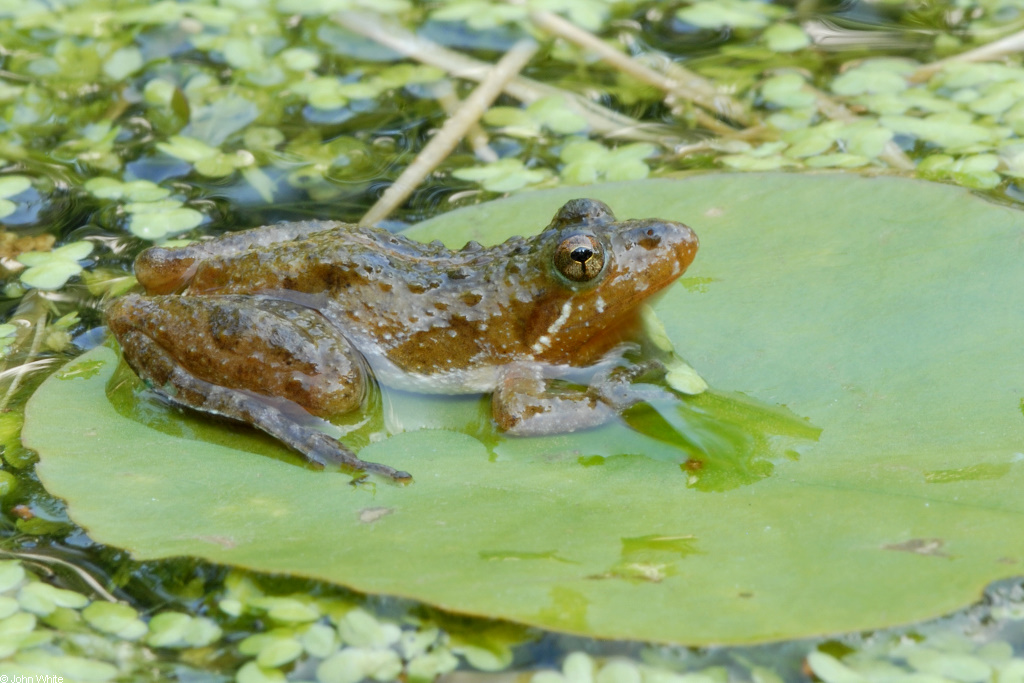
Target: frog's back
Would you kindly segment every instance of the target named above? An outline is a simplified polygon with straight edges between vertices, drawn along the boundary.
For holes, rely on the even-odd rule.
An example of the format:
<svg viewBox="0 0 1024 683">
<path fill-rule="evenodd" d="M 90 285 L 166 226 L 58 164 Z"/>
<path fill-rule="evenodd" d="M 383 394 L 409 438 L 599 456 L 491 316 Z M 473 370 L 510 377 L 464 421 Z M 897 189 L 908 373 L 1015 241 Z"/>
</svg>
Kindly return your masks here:
<svg viewBox="0 0 1024 683">
<path fill-rule="evenodd" d="M 375 292 L 394 292 L 406 298 L 429 292 L 429 298 L 445 299 L 479 283 L 494 287 L 494 265 L 500 265 L 512 254 L 526 252 L 527 239 L 515 238 L 501 245 L 485 248 L 472 242 L 460 250 L 450 250 L 440 242 L 424 243 L 377 228 L 334 223 L 319 223 L 323 229 L 296 239 L 242 251 L 208 256 L 199 263 L 191 277 L 186 293 L 195 294 L 277 292 L 283 290 L 322 295 L 337 300 L 358 296 L 376 299 Z"/>
<path fill-rule="evenodd" d="M 233 294 L 259 295 L 291 300 L 316 309 L 341 328 L 364 353 L 389 352 L 399 346 L 417 371 L 432 372 L 440 353 L 453 363 L 470 362 L 481 355 L 480 346 L 490 349 L 484 338 L 495 333 L 492 324 L 535 296 L 536 285 L 529 262 L 535 255 L 537 238 L 515 237 L 502 244 L 485 248 L 472 241 L 460 250 L 451 250 L 439 242 L 423 243 L 381 229 L 323 222 L 307 225 L 299 238 L 248 249 L 227 249 L 195 259 L 185 294 L 198 295 Z M 518 349 L 506 340 L 514 336 L 505 332 L 505 355 L 513 355 Z M 209 252 L 217 249 L 217 240 L 197 245 Z M 238 233 L 221 239 L 242 242 L 246 233 Z"/>
</svg>

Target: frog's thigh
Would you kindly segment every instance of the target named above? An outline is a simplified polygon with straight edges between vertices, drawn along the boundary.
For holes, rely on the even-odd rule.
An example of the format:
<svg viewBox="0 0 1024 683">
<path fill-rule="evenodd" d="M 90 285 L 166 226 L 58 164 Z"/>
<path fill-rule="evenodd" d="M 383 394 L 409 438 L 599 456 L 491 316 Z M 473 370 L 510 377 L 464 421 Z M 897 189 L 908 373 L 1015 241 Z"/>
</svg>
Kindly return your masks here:
<svg viewBox="0 0 1024 683">
<path fill-rule="evenodd" d="M 492 398 L 492 411 L 495 421 L 502 430 L 515 435 L 537 435 L 569 432 L 602 424 L 613 418 L 617 411 L 588 391 L 551 391 L 538 366 L 525 364 L 513 364 L 503 368 Z"/>
<path fill-rule="evenodd" d="M 365 393 L 366 375 L 362 360 L 342 334 L 317 312 L 290 302 L 247 296 L 127 296 L 114 303 L 107 312 L 108 324 L 121 342 L 125 356 L 131 366 L 159 390 L 196 391 L 195 387 L 175 386 L 174 377 L 185 375 L 215 386 L 286 399 L 319 416 L 340 414 L 360 407 Z M 171 396 L 194 406 L 198 397 Z"/>
</svg>

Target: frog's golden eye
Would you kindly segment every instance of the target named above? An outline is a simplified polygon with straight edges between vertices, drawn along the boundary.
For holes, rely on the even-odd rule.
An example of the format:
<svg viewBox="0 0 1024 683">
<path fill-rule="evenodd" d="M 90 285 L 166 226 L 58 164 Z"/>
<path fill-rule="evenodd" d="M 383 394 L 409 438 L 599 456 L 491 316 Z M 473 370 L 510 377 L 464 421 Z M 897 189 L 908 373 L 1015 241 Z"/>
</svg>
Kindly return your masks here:
<svg viewBox="0 0 1024 683">
<path fill-rule="evenodd" d="M 568 279 L 574 282 L 586 282 L 594 279 L 601 273 L 605 260 L 604 249 L 600 242 L 593 236 L 584 234 L 577 234 L 568 237 L 561 242 L 555 250 L 554 263 L 559 272 Z"/>
</svg>

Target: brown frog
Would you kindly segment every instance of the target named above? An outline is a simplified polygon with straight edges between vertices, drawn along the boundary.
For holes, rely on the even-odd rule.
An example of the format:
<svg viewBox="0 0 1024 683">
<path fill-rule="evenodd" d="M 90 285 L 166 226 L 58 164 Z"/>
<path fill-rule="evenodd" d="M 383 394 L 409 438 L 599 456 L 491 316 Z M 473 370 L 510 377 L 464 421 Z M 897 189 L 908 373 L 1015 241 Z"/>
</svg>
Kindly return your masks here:
<svg viewBox="0 0 1024 683">
<path fill-rule="evenodd" d="M 641 302 L 679 278 L 699 249 L 696 235 L 683 224 L 656 219 L 616 221 L 610 209 L 598 200 L 578 199 L 566 203 L 543 232 L 486 248 L 472 241 L 456 252 L 436 242 L 427 245 L 383 230 L 333 222 L 301 222 L 262 227 L 179 248 L 149 248 L 136 259 L 135 273 L 148 294 L 123 296 L 108 307 L 106 318 L 130 366 L 159 394 L 171 402 L 249 423 L 276 437 L 314 463 L 408 479 L 410 474 L 359 459 L 351 450 L 316 428 L 321 419 L 360 408 L 371 374 L 386 385 L 427 393 L 493 393 L 493 416 L 499 428 L 514 434 L 557 433 L 600 424 L 641 398 L 629 385 L 647 367 L 622 367 L 621 346 L 635 326 Z M 587 389 L 554 389 L 550 380 L 571 376 L 574 368 L 594 368 Z"/>
</svg>

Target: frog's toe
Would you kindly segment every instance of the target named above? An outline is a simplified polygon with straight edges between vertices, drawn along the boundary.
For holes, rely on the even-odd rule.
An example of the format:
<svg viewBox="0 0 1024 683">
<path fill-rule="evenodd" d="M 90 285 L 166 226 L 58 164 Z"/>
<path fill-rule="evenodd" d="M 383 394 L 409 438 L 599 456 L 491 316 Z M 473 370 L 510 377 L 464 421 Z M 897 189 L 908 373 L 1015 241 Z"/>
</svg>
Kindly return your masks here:
<svg viewBox="0 0 1024 683">
<path fill-rule="evenodd" d="M 405 471 L 395 469 L 386 465 L 370 462 L 360 460 L 361 466 L 352 466 L 356 470 L 362 472 L 364 476 L 371 473 L 383 476 L 391 479 L 397 483 L 405 484 L 412 482 L 412 475 Z"/>
<path fill-rule="evenodd" d="M 412 475 L 406 471 L 398 470 L 385 465 L 363 461 L 366 466 L 363 471 L 378 474 L 389 478 L 399 483 L 410 483 L 412 480 Z"/>
<path fill-rule="evenodd" d="M 271 433 L 302 454 L 310 462 L 320 467 L 329 466 L 339 467 L 349 471 L 378 474 L 397 481 L 408 481 L 412 478 L 410 474 L 383 464 L 362 460 L 346 446 L 339 441 L 311 427 L 295 423 L 273 425 Z"/>
</svg>

